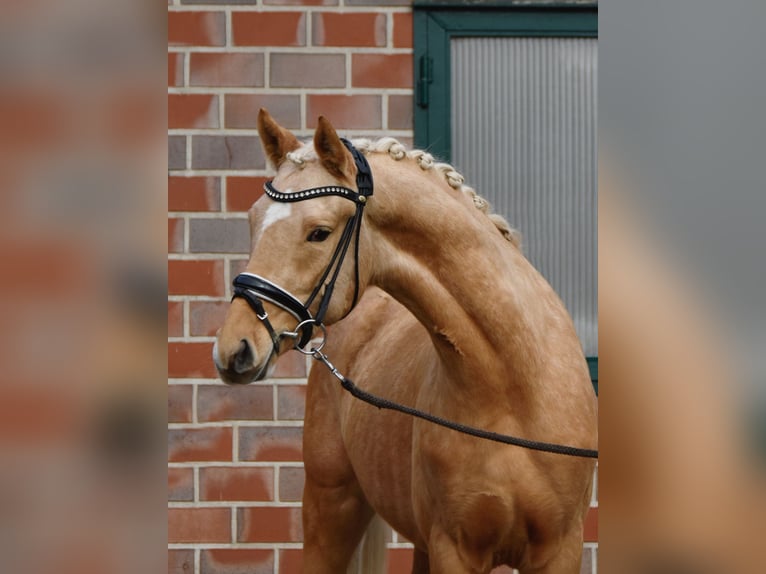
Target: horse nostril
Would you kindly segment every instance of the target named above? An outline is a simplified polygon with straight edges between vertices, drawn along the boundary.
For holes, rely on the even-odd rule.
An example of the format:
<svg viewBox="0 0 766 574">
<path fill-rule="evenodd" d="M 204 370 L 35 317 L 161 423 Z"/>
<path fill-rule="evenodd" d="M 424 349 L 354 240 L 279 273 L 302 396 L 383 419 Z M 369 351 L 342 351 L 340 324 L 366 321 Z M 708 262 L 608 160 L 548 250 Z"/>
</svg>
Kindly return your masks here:
<svg viewBox="0 0 766 574">
<path fill-rule="evenodd" d="M 254 360 L 254 355 L 250 345 L 246 339 L 242 339 L 240 342 L 240 346 L 234 357 L 233 364 L 233 368 L 235 372 L 242 374 L 248 371 L 252 368 Z"/>
</svg>

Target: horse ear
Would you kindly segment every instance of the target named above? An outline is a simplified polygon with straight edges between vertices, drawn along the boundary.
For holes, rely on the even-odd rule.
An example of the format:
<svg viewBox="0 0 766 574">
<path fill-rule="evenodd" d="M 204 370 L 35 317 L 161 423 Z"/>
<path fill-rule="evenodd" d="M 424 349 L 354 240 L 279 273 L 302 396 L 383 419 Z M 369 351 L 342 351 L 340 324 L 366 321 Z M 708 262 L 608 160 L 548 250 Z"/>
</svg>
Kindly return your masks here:
<svg viewBox="0 0 766 574">
<path fill-rule="evenodd" d="M 353 164 L 353 158 L 348 150 L 342 142 L 330 122 L 323 116 L 319 116 L 318 121 L 318 126 L 315 132 L 314 139 L 314 145 L 320 161 L 326 170 L 337 177 L 341 178 L 348 179 L 350 175 L 350 168 Z"/>
<path fill-rule="evenodd" d="M 286 154 L 299 148 L 301 144 L 293 134 L 286 129 L 281 127 L 273 118 L 266 109 L 260 108 L 257 120 L 257 129 L 264 149 L 269 160 L 274 167 L 278 168 L 285 158 Z"/>
</svg>

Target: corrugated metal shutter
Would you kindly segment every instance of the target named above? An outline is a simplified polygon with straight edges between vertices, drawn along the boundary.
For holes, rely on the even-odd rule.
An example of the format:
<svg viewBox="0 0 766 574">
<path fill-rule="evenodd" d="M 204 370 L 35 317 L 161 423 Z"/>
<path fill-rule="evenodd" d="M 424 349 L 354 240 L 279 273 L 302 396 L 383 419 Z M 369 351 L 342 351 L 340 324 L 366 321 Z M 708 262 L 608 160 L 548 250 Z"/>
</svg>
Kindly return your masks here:
<svg viewBox="0 0 766 574">
<path fill-rule="evenodd" d="M 559 293 L 572 315 L 586 355 L 597 356 L 597 156 L 596 152 L 597 40 L 581 38 L 499 38 L 460 38 L 451 40 L 452 138 L 452 161 L 471 186 L 522 232 L 525 254 Z"/>
</svg>

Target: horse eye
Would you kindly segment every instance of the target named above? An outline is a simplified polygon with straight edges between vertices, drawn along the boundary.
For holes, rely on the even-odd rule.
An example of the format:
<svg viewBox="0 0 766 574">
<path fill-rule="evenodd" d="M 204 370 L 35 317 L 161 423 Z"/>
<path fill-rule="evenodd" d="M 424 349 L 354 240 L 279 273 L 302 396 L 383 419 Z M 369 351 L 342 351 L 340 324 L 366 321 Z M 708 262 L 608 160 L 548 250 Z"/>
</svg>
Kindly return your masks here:
<svg viewBox="0 0 766 574">
<path fill-rule="evenodd" d="M 331 232 L 329 229 L 323 228 L 316 228 L 311 232 L 307 238 L 307 241 L 312 242 L 321 242 L 327 239 Z"/>
</svg>

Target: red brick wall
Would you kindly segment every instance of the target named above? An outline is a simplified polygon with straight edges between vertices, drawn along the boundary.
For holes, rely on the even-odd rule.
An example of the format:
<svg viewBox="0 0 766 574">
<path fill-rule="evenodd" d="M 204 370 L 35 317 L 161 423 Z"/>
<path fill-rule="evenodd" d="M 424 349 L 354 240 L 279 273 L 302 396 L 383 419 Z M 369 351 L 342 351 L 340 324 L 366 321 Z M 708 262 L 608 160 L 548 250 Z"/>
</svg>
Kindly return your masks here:
<svg viewBox="0 0 766 574">
<path fill-rule="evenodd" d="M 407 0 L 170 0 L 168 6 L 168 94 L 169 148 L 168 211 L 169 291 L 168 313 L 169 511 L 169 571 L 187 574 L 246 572 L 253 574 L 299 573 L 301 558 L 300 502 L 302 489 L 301 438 L 307 364 L 302 356 L 284 356 L 272 381 L 244 387 L 225 387 L 217 380 L 211 357 L 214 335 L 222 320 L 231 295 L 230 282 L 246 261 L 249 238 L 245 212 L 260 195 L 268 172 L 254 125 L 259 106 L 267 107 L 278 121 L 301 136 L 311 136 L 318 114 L 325 114 L 344 136 L 393 136 L 410 145 L 412 140 L 412 14 Z M 389 572 L 409 572 L 410 551 L 393 537 Z M 596 513 L 591 514 L 586 538 L 595 540 Z M 591 572 L 592 557 L 589 543 L 583 572 Z"/>
<path fill-rule="evenodd" d="M 261 193 L 263 182 L 269 175 L 254 126 L 258 108 L 264 105 L 283 124 L 305 138 L 312 134 L 318 114 L 325 114 L 344 135 L 363 136 L 393 135 L 408 143 L 412 141 L 412 19 L 408 1 L 393 0 L 170 0 L 168 4 L 168 82 L 169 162 L 168 201 L 169 300 L 168 304 L 169 522 L 169 571 L 187 574 L 246 572 L 250 574 L 297 573 L 301 559 L 300 503 L 303 483 L 301 443 L 307 362 L 301 355 L 284 356 L 272 381 L 234 389 L 218 382 L 211 358 L 214 336 L 230 299 L 230 281 L 246 261 L 249 237 L 245 212 Z M 406 550 L 395 550 L 392 567 L 409 558 Z"/>
</svg>

